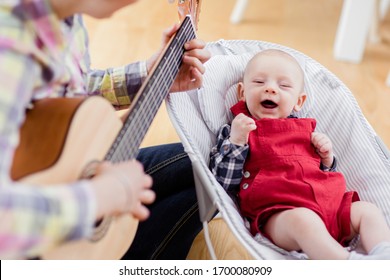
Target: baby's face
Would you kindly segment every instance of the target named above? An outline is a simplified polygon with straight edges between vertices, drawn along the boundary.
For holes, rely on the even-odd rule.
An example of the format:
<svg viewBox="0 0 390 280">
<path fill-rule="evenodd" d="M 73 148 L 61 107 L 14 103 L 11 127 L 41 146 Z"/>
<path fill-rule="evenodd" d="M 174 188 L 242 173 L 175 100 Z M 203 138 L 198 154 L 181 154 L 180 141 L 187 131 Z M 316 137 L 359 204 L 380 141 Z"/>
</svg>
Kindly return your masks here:
<svg viewBox="0 0 390 280">
<path fill-rule="evenodd" d="M 286 53 L 274 50 L 275 51 L 264 51 L 255 56 L 248 65 L 245 72 L 243 84 L 241 87 L 241 98 L 239 92 L 239 98 L 245 101 L 250 113 L 255 119 L 266 118 L 285 118 L 291 114 L 293 110 L 299 111 L 305 100 L 306 96 L 303 92 L 303 72 L 295 59 Z"/>
</svg>

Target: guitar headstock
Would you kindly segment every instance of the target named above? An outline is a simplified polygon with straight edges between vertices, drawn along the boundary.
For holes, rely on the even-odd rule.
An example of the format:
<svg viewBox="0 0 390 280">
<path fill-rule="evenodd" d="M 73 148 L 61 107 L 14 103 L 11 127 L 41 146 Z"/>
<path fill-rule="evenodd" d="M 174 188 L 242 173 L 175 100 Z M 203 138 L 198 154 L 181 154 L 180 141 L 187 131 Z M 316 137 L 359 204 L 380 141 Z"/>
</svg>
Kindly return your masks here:
<svg viewBox="0 0 390 280">
<path fill-rule="evenodd" d="M 198 22 L 199 20 L 200 8 L 202 0 L 178 0 L 178 12 L 180 21 L 182 21 L 187 15 L 191 15 L 195 29 L 196 31 L 197 29 Z"/>
</svg>

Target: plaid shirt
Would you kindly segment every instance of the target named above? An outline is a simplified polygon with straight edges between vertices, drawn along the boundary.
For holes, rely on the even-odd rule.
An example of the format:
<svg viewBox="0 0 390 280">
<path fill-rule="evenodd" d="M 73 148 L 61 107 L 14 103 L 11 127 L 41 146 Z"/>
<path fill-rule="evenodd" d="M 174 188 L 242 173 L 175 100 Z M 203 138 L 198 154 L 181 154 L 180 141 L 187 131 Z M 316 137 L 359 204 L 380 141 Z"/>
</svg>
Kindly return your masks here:
<svg viewBox="0 0 390 280">
<path fill-rule="evenodd" d="M 117 106 L 129 104 L 146 76 L 146 62 L 139 62 L 121 67 L 104 70 L 91 70 L 88 49 L 87 35 L 81 16 L 77 15 L 60 22 L 52 10 L 48 0 L 2 0 L 0 4 L 0 214 L 1 218 L 0 235 L 0 258 L 21 258 L 34 257 L 44 250 L 61 242 L 88 236 L 92 231 L 96 209 L 96 201 L 89 189 L 89 181 L 81 181 L 48 188 L 42 188 L 25 183 L 12 181 L 9 175 L 14 152 L 19 140 L 19 129 L 24 121 L 26 109 L 33 100 L 49 97 L 84 95 L 101 95 Z"/>
<path fill-rule="evenodd" d="M 231 197 L 235 198 L 239 190 L 239 186 L 242 179 L 245 161 L 249 151 L 249 145 L 239 146 L 231 143 L 229 139 L 231 130 L 231 124 L 224 124 L 221 128 L 218 134 L 217 143 L 211 150 L 210 155 L 209 167 L 216 179 Z M 335 157 L 331 167 L 327 167 L 321 163 L 320 167 L 322 171 L 336 172 L 337 168 L 337 162 Z"/>
</svg>

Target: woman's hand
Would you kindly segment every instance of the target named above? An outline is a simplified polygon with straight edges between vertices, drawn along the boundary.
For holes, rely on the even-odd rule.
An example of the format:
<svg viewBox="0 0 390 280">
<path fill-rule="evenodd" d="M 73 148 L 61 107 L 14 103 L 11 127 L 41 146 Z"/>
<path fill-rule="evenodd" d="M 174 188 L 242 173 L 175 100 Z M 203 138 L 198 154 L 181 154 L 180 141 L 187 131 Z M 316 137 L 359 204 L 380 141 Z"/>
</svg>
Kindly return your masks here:
<svg viewBox="0 0 390 280">
<path fill-rule="evenodd" d="M 183 57 L 183 62 L 179 70 L 179 72 L 169 92 L 186 91 L 201 87 L 203 80 L 202 74 L 203 75 L 205 71 L 204 63 L 211 57 L 210 52 L 204 48 L 206 43 L 199 39 L 195 39 L 188 42 L 184 44 L 185 51 Z M 163 32 L 162 40 L 162 44 L 160 50 L 155 53 L 147 62 L 147 68 L 149 73 L 152 68 L 168 43 L 171 37 L 173 36 L 180 26 L 180 24 L 176 24 L 171 27 L 167 29 Z"/>
<path fill-rule="evenodd" d="M 98 165 L 96 175 L 92 180 L 97 200 L 98 212 L 98 217 L 106 215 L 129 213 L 139 220 L 145 220 L 149 215 L 149 211 L 144 204 L 151 204 L 155 199 L 155 193 L 151 190 L 152 180 L 150 176 L 144 173 L 142 164 L 134 160 L 113 164 L 109 162 L 104 162 Z"/>
</svg>

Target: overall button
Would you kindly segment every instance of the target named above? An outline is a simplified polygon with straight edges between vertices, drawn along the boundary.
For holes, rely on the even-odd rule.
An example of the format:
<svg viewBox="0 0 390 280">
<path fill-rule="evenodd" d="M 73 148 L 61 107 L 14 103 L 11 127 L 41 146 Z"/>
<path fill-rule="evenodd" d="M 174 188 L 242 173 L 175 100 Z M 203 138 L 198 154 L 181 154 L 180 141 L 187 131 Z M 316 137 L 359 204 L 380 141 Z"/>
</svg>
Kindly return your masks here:
<svg viewBox="0 0 390 280">
<path fill-rule="evenodd" d="M 249 178 L 250 176 L 250 172 L 249 171 L 245 171 L 244 174 L 244 175 L 245 178 Z"/>
<path fill-rule="evenodd" d="M 248 188 L 249 186 L 249 184 L 248 183 L 244 183 L 242 187 L 244 190 Z"/>
</svg>

